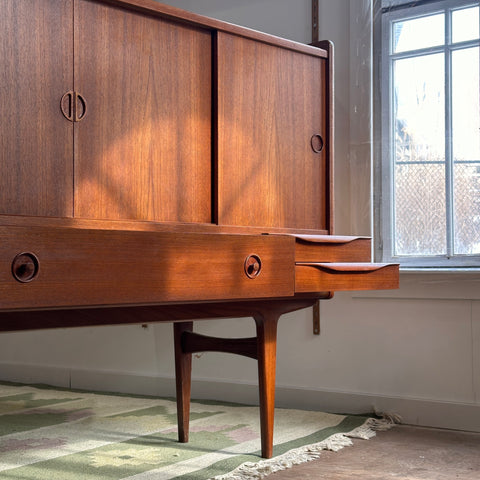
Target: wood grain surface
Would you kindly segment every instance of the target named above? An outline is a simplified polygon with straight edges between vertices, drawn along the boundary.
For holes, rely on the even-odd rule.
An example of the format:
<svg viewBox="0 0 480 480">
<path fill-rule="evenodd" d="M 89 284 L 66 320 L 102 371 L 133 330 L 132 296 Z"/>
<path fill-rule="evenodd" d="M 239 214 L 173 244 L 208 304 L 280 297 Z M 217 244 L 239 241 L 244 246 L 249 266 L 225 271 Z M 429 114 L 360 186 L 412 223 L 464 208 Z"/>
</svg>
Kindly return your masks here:
<svg viewBox="0 0 480 480">
<path fill-rule="evenodd" d="M 88 112 L 84 120 L 76 125 L 75 192 L 75 216 L 88 218 L 191 222 L 211 222 L 211 33 L 157 18 L 95 2 L 76 0 L 75 33 L 75 87 L 87 100 Z"/>
<path fill-rule="evenodd" d="M 311 263 L 297 263 L 295 270 L 295 291 L 298 293 L 308 293 L 321 292 L 327 290 L 337 291 L 356 290 L 372 290 L 395 289 L 399 287 L 399 264 L 355 263 Z"/>
<path fill-rule="evenodd" d="M 326 122 L 325 59 L 302 54 L 221 32 L 217 36 L 216 60 L 218 97 L 217 102 L 217 211 L 218 223 L 226 225 L 246 225 L 306 229 L 327 229 L 327 188 L 325 147 L 320 154 L 313 151 L 311 141 L 312 135 L 321 135 L 326 143 Z"/>
<path fill-rule="evenodd" d="M 171 302 L 203 301 L 294 296 L 294 238 L 284 236 L 185 234 L 124 231 L 84 230 L 64 228 L 0 227 L 0 309 L 21 309 L 109 305 L 156 304 Z M 12 262 L 19 253 L 32 253 L 39 260 L 38 276 L 28 283 L 20 283 L 12 276 Z M 251 253 L 261 257 L 262 267 L 258 276 L 252 279 L 246 276 L 244 262 Z"/>
<path fill-rule="evenodd" d="M 72 0 L 2 0 L 0 20 L 0 213 L 16 215 L 73 216 L 73 124 L 64 118 L 60 110 L 60 100 L 65 93 L 73 88 L 73 59 Z"/>
<path fill-rule="evenodd" d="M 371 250 L 371 239 L 367 237 L 341 236 L 325 235 L 301 235 L 296 235 L 295 258 L 295 262 L 370 262 L 372 257 Z"/>
</svg>

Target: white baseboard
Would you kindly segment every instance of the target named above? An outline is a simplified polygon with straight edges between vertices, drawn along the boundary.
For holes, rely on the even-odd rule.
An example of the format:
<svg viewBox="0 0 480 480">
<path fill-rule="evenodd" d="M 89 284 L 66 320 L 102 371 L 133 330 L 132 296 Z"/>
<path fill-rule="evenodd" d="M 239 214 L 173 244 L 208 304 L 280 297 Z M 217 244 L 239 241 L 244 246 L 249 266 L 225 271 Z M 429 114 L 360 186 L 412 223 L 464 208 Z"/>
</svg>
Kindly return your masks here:
<svg viewBox="0 0 480 480">
<path fill-rule="evenodd" d="M 276 406 L 280 408 L 296 408 L 310 410 L 321 410 L 333 413 L 358 414 L 376 412 L 399 415 L 405 424 L 476 432 L 480 432 L 480 404 L 471 404 L 386 396 L 358 393 L 305 389 L 278 385 L 276 391 Z M 105 371 L 91 371 L 58 367 L 4 363 L 0 363 L 0 380 L 23 383 L 34 383 L 75 389 L 171 397 L 175 396 L 175 378 L 148 376 Z M 192 398 L 201 399 L 209 399 L 257 405 L 258 401 L 258 386 L 254 384 L 242 384 L 204 379 L 192 379 Z"/>
</svg>

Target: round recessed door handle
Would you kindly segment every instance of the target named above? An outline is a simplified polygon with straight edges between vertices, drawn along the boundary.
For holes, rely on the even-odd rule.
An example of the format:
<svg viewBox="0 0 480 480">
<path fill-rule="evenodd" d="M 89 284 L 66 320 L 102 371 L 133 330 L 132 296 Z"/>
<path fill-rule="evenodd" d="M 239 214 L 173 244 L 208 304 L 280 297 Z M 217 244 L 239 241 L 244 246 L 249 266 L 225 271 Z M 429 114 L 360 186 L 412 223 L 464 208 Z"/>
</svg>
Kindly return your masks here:
<svg viewBox="0 0 480 480">
<path fill-rule="evenodd" d="M 37 276 L 39 269 L 39 262 L 37 257 L 32 253 L 20 253 L 13 259 L 11 268 L 13 277 L 18 281 L 22 283 L 27 283 L 32 281 Z"/>
<path fill-rule="evenodd" d="M 311 137 L 311 141 L 310 141 L 313 152 L 318 154 L 321 153 L 324 147 L 324 142 L 323 137 L 319 134 L 315 134 Z"/>
<path fill-rule="evenodd" d="M 83 96 L 77 92 L 73 91 L 67 91 L 62 97 L 60 102 L 60 106 L 62 113 L 66 119 L 72 122 L 78 122 L 82 120 L 85 116 L 87 111 L 87 105 L 85 100 Z"/>
<path fill-rule="evenodd" d="M 252 254 L 247 256 L 244 263 L 244 267 L 245 273 L 248 277 L 252 279 L 257 277 L 260 273 L 262 268 L 262 264 L 261 260 L 259 256 L 255 254 Z"/>
</svg>

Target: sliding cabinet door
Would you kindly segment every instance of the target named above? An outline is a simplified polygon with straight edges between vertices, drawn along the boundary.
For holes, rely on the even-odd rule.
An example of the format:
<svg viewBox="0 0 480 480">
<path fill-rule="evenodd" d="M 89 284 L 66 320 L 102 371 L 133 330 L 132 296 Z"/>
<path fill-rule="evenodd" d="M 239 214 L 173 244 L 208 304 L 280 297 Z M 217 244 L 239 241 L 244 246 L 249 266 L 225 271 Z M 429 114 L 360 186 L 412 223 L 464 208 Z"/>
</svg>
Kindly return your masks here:
<svg viewBox="0 0 480 480">
<path fill-rule="evenodd" d="M 62 115 L 60 107 L 62 96 L 72 88 L 73 78 L 73 61 L 72 0 L 1 0 L 0 5 L 0 214 L 51 216 L 72 216 L 73 180 L 72 176 L 73 154 L 73 124 Z"/>
<path fill-rule="evenodd" d="M 217 214 L 219 224 L 304 229 L 327 229 L 327 201 L 325 141 L 327 137 L 326 122 L 325 59 L 225 33 L 219 33 L 217 41 L 217 82 L 218 88 L 217 175 L 218 179 Z"/>
<path fill-rule="evenodd" d="M 193 222 L 211 222 L 211 33 L 111 5 L 84 0 L 75 0 L 75 89 L 84 100 L 85 116 L 76 124 L 75 155 L 75 216 L 102 219 L 133 219 L 155 221 Z"/>
</svg>

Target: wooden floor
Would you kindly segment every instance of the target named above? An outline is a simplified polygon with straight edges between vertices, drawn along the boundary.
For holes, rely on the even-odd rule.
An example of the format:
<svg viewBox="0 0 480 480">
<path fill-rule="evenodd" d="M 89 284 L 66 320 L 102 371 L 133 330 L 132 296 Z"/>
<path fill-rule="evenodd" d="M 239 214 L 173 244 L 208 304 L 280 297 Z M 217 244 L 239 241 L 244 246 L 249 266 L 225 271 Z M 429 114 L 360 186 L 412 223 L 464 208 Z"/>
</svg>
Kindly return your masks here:
<svg viewBox="0 0 480 480">
<path fill-rule="evenodd" d="M 337 480 L 381 480 L 385 479 L 406 480 L 480 480 L 480 433 L 472 433 L 405 426 L 398 426 L 386 432 L 378 432 L 376 437 L 370 440 L 354 440 L 354 446 L 345 448 L 338 452 L 323 452 L 319 459 L 269 476 L 270 480 L 314 479 Z"/>
</svg>

